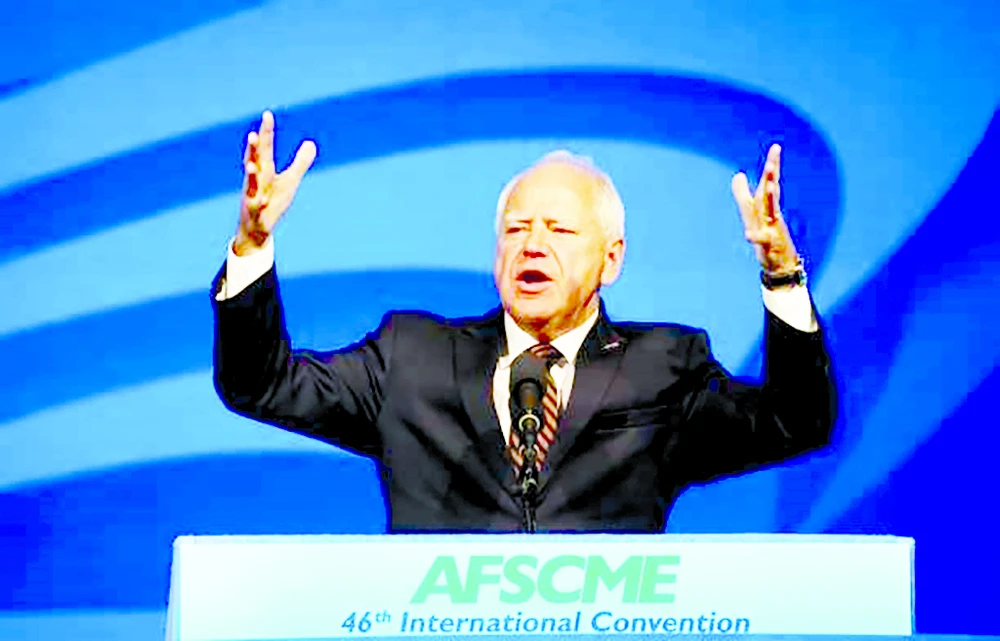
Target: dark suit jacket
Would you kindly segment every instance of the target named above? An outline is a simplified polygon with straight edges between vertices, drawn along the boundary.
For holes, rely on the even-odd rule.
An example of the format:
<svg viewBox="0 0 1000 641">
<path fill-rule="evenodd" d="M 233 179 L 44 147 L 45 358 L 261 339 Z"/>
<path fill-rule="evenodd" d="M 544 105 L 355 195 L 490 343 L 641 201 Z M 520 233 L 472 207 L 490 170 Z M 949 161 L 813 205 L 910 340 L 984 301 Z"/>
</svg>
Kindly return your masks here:
<svg viewBox="0 0 1000 641">
<path fill-rule="evenodd" d="M 353 346 L 330 352 L 295 350 L 289 344 L 274 268 L 233 299 L 218 302 L 211 296 L 216 312 L 214 369 L 217 391 L 227 407 L 241 414 L 375 458 L 381 466 L 383 490 L 388 499 L 390 531 L 516 531 L 522 528 L 522 507 L 491 398 L 492 373 L 505 345 L 501 310 L 476 319 L 449 320 L 425 314 L 389 313 L 378 328 Z M 835 413 L 835 392 L 822 333 L 802 333 L 767 313 L 765 377 L 760 387 L 735 380 L 712 358 L 706 333 L 677 324 L 611 323 L 603 311 L 578 353 L 574 387 L 549 456 L 550 470 L 541 475 L 537 531 L 661 532 L 671 503 L 684 486 L 778 462 L 828 444 Z"/>
</svg>

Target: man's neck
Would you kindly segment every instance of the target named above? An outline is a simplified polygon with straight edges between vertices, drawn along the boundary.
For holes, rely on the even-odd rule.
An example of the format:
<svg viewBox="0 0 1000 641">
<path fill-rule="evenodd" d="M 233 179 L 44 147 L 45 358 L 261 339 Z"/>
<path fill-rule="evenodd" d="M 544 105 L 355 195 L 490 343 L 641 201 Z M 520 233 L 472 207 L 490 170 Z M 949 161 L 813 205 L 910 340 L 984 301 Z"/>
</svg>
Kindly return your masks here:
<svg viewBox="0 0 1000 641">
<path fill-rule="evenodd" d="M 505 312 L 504 317 L 505 331 L 507 339 L 507 354 L 516 355 L 535 344 L 540 342 L 551 343 L 570 361 L 575 360 L 576 354 L 581 347 L 587 336 L 598 321 L 599 307 L 574 327 L 555 335 L 550 339 L 540 338 L 538 334 L 531 333 L 519 325 L 509 313 Z"/>
<path fill-rule="evenodd" d="M 591 302 L 582 310 L 575 314 L 569 319 L 549 319 L 540 323 L 531 323 L 508 314 L 521 330 L 533 337 L 538 343 L 550 343 L 562 336 L 575 330 L 585 324 L 592 325 L 591 321 L 600 310 L 600 299 L 595 295 Z"/>
</svg>

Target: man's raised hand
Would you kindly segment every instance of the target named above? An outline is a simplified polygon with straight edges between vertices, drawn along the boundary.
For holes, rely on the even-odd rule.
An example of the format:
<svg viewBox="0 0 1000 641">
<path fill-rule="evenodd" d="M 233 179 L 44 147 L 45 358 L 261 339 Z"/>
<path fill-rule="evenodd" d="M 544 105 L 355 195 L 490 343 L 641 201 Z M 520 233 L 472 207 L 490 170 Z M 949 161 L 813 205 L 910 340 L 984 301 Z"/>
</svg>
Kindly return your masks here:
<svg viewBox="0 0 1000 641">
<path fill-rule="evenodd" d="M 273 154 L 274 118 L 270 111 L 264 111 L 259 131 L 253 131 L 248 135 L 244 158 L 244 179 L 241 200 L 239 225 L 233 245 L 234 252 L 238 255 L 251 253 L 263 246 L 280 218 L 291 204 L 304 175 L 314 162 L 317 153 L 315 144 L 307 139 L 300 145 L 292 162 L 282 173 L 276 173 Z"/>
<path fill-rule="evenodd" d="M 763 269 L 773 274 L 783 274 L 793 272 L 798 268 L 799 257 L 786 222 L 780 211 L 780 194 L 779 187 L 781 146 L 775 144 L 770 148 L 763 174 L 755 192 L 751 193 L 746 175 L 740 171 L 732 180 L 732 190 L 744 224 L 746 239 L 754 245 L 757 256 Z"/>
</svg>

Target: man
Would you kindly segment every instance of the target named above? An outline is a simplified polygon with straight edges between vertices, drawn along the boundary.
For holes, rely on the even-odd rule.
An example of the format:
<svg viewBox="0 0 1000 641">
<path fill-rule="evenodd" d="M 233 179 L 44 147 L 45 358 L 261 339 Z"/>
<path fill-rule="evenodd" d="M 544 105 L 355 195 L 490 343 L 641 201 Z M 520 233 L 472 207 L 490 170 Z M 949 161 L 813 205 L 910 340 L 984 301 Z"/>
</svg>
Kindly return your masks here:
<svg viewBox="0 0 1000 641">
<path fill-rule="evenodd" d="M 260 129 L 248 136 L 240 223 L 213 291 L 216 320 L 215 377 L 220 398 L 235 412 L 375 458 L 381 466 L 392 531 L 518 531 L 524 525 L 519 476 L 526 469 L 537 470 L 536 531 L 661 532 L 671 503 L 684 486 L 782 461 L 828 444 L 836 402 L 827 355 L 792 239 L 778 208 L 779 148 L 771 148 L 761 183 L 753 195 L 743 174 L 736 175 L 732 186 L 747 232 L 760 260 L 767 321 L 765 379 L 760 387 L 735 380 L 713 359 L 705 332 L 678 325 L 611 322 L 600 301 L 599 290 L 618 278 L 624 255 L 624 208 L 610 180 L 590 164 L 564 152 L 550 155 L 510 182 L 498 201 L 495 280 L 503 307 L 480 318 L 451 320 L 424 314 L 388 314 L 378 328 L 353 346 L 330 352 L 294 350 L 287 339 L 270 235 L 316 155 L 314 143 L 304 142 L 288 170 L 277 174 L 273 161 L 274 116 L 265 111 Z M 510 395 L 520 367 L 533 358 L 543 366 L 544 412 L 533 468 L 525 465 L 525 445 L 512 425 Z"/>
</svg>

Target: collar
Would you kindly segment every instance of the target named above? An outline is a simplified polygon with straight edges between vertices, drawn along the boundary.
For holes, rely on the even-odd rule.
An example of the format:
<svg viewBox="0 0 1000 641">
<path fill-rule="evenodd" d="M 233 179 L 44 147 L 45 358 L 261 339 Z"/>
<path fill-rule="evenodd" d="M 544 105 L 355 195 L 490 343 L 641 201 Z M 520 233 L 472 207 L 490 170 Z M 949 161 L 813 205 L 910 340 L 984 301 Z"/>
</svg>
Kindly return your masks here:
<svg viewBox="0 0 1000 641">
<path fill-rule="evenodd" d="M 600 314 L 600 309 L 598 309 L 580 325 L 554 339 L 551 343 L 563 356 L 568 364 L 572 364 L 576 362 L 577 355 L 586 338 L 597 321 Z M 538 343 L 536 339 L 519 327 L 509 313 L 504 311 L 504 326 L 506 337 L 507 353 L 501 357 L 498 366 L 502 368 L 508 368 L 515 358 L 523 352 Z"/>
</svg>

